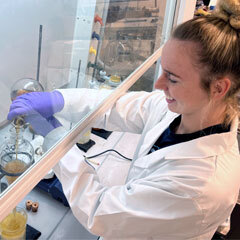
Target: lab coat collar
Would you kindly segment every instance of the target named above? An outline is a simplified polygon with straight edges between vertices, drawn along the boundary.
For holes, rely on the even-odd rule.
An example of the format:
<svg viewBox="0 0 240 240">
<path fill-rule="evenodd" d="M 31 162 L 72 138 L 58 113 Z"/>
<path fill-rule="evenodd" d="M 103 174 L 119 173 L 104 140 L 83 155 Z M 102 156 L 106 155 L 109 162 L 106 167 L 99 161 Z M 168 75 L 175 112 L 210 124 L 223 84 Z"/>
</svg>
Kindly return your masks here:
<svg viewBox="0 0 240 240">
<path fill-rule="evenodd" d="M 204 158 L 218 155 L 223 153 L 229 150 L 233 145 L 237 143 L 237 136 L 238 118 L 235 118 L 232 123 L 231 126 L 230 130 L 231 131 L 218 134 L 213 134 L 201 137 L 190 141 L 177 144 L 172 146 L 170 151 L 167 151 L 166 155 L 165 156 L 166 159 L 187 158 Z"/>
<path fill-rule="evenodd" d="M 157 157 L 158 159 L 161 154 L 165 159 L 188 158 L 204 158 L 217 155 L 223 153 L 227 151 L 235 144 L 237 144 L 237 136 L 238 118 L 236 117 L 233 121 L 229 132 L 218 134 L 213 134 L 205 136 L 189 141 L 169 146 L 154 152 L 150 154 L 152 158 L 153 157 Z M 165 119 L 151 130 L 148 133 L 145 138 L 144 142 L 142 146 L 142 152 L 140 149 L 140 153 L 138 157 L 146 156 L 150 149 L 152 145 L 157 139 L 162 132 L 168 127 L 169 123 L 173 121 L 178 115 L 170 113 Z"/>
</svg>

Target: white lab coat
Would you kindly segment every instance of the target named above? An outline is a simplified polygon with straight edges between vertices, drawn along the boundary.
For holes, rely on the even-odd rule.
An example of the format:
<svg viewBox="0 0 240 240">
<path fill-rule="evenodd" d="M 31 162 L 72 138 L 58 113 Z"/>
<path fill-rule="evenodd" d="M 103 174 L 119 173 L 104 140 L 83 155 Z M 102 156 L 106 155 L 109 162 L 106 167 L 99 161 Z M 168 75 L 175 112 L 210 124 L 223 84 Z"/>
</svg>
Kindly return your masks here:
<svg viewBox="0 0 240 240">
<path fill-rule="evenodd" d="M 74 215 L 89 231 L 96 235 L 102 236 L 106 239 L 161 239 L 165 240 L 210 239 L 218 227 L 230 214 L 237 200 L 240 183 L 240 163 L 237 139 L 237 118 L 232 124 L 230 132 L 205 136 L 189 141 L 166 147 L 147 155 L 151 147 L 161 134 L 178 115 L 169 111 L 162 92 L 156 91 L 151 93 L 139 92 L 128 93 L 120 98 L 107 113 L 99 119 L 94 126 L 112 130 L 127 131 L 137 133 L 142 133 L 125 185 L 109 187 L 103 185 L 93 167 L 84 161 L 77 147 L 73 147 L 59 162 L 54 168 L 55 173 L 62 183 L 64 192 L 68 200 Z M 59 90 L 64 95 L 65 103 L 64 109 L 57 115 L 72 121 L 78 121 L 82 115 L 94 107 L 108 93 L 103 91 L 80 89 Z M 53 139 L 59 129 L 56 129 L 45 138 Z"/>
</svg>

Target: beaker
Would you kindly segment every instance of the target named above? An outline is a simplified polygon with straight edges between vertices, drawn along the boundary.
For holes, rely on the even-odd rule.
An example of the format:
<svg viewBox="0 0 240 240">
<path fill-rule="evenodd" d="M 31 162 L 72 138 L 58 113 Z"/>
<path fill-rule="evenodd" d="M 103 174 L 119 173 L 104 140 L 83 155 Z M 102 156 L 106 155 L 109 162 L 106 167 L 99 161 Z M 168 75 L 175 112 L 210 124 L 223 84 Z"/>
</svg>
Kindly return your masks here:
<svg viewBox="0 0 240 240">
<path fill-rule="evenodd" d="M 25 139 L 24 139 L 23 135 L 24 129 L 23 125 L 18 125 L 20 124 L 14 125 L 13 123 L 13 127 L 10 130 L 10 136 L 4 142 L 1 147 L 0 164 L 1 171 L 5 176 L 7 180 L 8 184 L 10 184 L 14 182 L 22 173 L 34 163 L 34 151 L 33 147 L 30 142 Z"/>
<path fill-rule="evenodd" d="M 80 135 L 80 139 L 78 141 L 79 144 L 85 144 L 89 142 L 90 141 L 91 133 L 91 128 L 86 130 Z"/>
<path fill-rule="evenodd" d="M 13 211 L 4 218 L 0 223 L 0 232 L 1 240 L 25 240 L 26 238 L 26 230 L 27 218 L 27 214 L 25 210 L 24 209 L 20 207 L 16 207 Z"/>
</svg>

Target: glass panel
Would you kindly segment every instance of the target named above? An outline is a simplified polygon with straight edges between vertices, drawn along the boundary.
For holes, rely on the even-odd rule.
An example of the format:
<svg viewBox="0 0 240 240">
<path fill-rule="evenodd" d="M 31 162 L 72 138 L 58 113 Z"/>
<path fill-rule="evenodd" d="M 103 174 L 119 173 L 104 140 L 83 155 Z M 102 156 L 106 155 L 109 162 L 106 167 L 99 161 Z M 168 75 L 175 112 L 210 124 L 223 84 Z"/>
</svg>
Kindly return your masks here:
<svg viewBox="0 0 240 240">
<path fill-rule="evenodd" d="M 111 88 L 115 87 L 119 84 L 153 53 L 157 49 L 159 48 L 162 41 L 163 27 L 166 5 L 167 1 L 156 0 L 134 1 L 115 1 L 113 0 L 108 3 L 108 7 L 105 11 L 104 17 L 105 23 L 104 28 L 101 28 L 100 33 L 100 37 L 103 37 L 101 42 L 92 41 L 93 48 L 98 52 L 97 56 L 89 55 L 89 66 L 86 70 L 86 79 L 89 83 L 89 86 L 93 88 Z M 144 83 L 145 78 L 142 79 L 141 84 L 134 88 L 134 90 L 152 90 L 152 85 L 154 77 L 154 70 L 153 73 L 148 77 L 149 83 Z M 94 26 L 95 32 L 99 32 L 97 28 L 99 26 Z M 169 20 L 168 24 L 172 25 Z M 90 65 L 95 63 L 95 66 Z"/>
<path fill-rule="evenodd" d="M 1 127 L 0 139 L 2 147 L 1 154 L 5 156 L 1 161 L 1 192 L 11 183 L 10 178 L 15 180 L 25 170 L 16 170 L 6 173 L 8 168 L 4 167 L 3 162 L 18 160 L 20 154 L 10 157 L 3 154 L 9 150 L 9 145 L 16 153 L 16 148 L 20 149 L 20 136 L 16 134 L 17 128 L 12 126 L 6 119 L 11 101 L 11 91 L 17 80 L 28 78 L 26 82 L 13 91 L 25 89 L 32 81 L 39 82 L 46 92 L 56 89 L 71 88 L 92 88 L 98 91 L 102 89 L 110 89 L 112 93 L 120 84 L 124 84 L 124 80 L 152 54 L 160 47 L 167 32 L 165 26 L 172 26 L 174 11 L 166 11 L 167 1 L 156 0 L 125 0 L 104 1 L 58 0 L 54 1 L 46 0 L 8 0 L 0 3 L 0 19 L 4 24 L 0 29 L 1 38 L 0 43 L 1 79 L 1 99 L 0 103 L 1 113 L 0 119 Z M 35 164 L 45 155 L 41 147 L 45 138 L 36 132 L 36 125 L 25 124 L 20 131 L 25 130 L 22 136 L 33 147 Z M 66 131 L 71 130 L 75 125 L 84 120 L 86 116 L 96 110 L 104 98 L 99 99 L 91 99 L 93 103 L 85 112 L 74 117 L 70 115 L 63 119 L 61 113 L 56 116 Z M 153 87 L 154 76 L 156 75 L 156 64 L 154 64 L 130 90 L 140 90 L 151 91 Z M 175 9 L 176 1 L 168 1 L 172 3 L 172 7 Z M 37 127 L 47 130 L 44 125 L 39 124 Z M 90 129 L 85 129 L 82 135 L 85 134 Z M 29 91 L 42 91 L 31 88 Z M 65 133 L 59 137 L 64 137 Z M 12 131 L 12 137 L 9 136 Z"/>
</svg>

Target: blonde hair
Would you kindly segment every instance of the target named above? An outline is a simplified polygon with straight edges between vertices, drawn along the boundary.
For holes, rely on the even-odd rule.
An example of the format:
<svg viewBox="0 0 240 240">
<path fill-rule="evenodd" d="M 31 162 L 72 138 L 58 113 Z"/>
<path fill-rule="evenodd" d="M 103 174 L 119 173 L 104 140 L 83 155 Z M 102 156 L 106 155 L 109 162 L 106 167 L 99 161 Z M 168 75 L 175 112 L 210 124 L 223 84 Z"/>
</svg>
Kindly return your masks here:
<svg viewBox="0 0 240 240">
<path fill-rule="evenodd" d="M 196 64 L 198 64 L 200 70 L 202 87 L 209 93 L 210 91 L 210 83 L 227 75 L 231 81 L 231 86 L 225 98 L 226 103 L 225 120 L 225 124 L 230 124 L 234 117 L 239 114 L 238 94 L 240 89 L 240 0 L 219 0 L 216 10 L 213 14 L 192 19 L 178 26 L 172 33 L 172 37 L 179 40 L 195 42 L 198 46 L 196 54 Z"/>
</svg>

